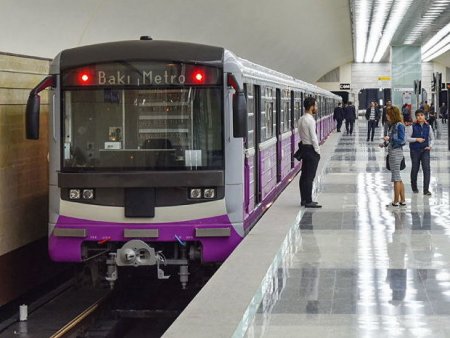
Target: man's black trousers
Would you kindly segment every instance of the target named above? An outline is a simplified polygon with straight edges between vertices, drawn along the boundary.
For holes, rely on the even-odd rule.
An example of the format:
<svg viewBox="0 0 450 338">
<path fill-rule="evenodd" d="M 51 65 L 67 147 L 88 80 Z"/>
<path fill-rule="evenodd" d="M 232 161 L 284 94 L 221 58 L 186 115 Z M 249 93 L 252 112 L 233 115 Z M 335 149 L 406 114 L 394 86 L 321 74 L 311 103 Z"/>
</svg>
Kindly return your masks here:
<svg viewBox="0 0 450 338">
<path fill-rule="evenodd" d="M 318 165 L 320 159 L 320 155 L 316 153 L 312 145 L 303 145 L 303 157 L 300 181 L 299 182 L 301 198 L 301 202 L 308 203 L 312 202 L 312 191 L 314 178 L 315 178 Z"/>
</svg>

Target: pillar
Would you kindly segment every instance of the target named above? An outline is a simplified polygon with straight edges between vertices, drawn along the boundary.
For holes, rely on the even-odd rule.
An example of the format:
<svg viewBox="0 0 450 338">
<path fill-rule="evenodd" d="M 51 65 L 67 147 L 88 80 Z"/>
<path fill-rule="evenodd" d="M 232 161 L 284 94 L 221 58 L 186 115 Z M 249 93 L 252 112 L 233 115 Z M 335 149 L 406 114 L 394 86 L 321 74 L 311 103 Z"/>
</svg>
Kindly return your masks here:
<svg viewBox="0 0 450 338">
<path fill-rule="evenodd" d="M 409 100 L 412 104 L 412 117 L 417 108 L 416 99 L 414 92 L 414 80 L 420 80 L 422 77 L 421 64 L 422 66 L 421 57 L 421 46 L 400 45 L 402 46 L 392 46 L 391 49 L 392 63 L 391 61 L 392 68 L 391 72 L 392 76 L 392 103 L 398 107 L 401 108 L 405 100 Z"/>
</svg>

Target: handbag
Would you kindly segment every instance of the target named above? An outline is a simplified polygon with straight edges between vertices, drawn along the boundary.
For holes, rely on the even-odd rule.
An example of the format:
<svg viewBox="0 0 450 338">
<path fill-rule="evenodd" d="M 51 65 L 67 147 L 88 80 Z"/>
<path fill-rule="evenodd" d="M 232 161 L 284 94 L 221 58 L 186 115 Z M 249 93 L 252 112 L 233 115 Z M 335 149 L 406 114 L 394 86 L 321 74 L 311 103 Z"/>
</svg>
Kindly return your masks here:
<svg viewBox="0 0 450 338">
<path fill-rule="evenodd" d="M 302 145 L 303 146 L 302 142 L 299 142 L 298 144 L 298 148 L 296 152 L 293 155 L 293 157 L 299 161 L 301 161 L 303 157 L 303 149 Z"/>
<path fill-rule="evenodd" d="M 403 155 L 400 165 L 400 170 L 404 170 L 406 167 L 405 159 Z M 388 170 L 392 170 L 390 169 L 389 160 L 389 153 L 386 157 L 386 169 Z"/>
</svg>

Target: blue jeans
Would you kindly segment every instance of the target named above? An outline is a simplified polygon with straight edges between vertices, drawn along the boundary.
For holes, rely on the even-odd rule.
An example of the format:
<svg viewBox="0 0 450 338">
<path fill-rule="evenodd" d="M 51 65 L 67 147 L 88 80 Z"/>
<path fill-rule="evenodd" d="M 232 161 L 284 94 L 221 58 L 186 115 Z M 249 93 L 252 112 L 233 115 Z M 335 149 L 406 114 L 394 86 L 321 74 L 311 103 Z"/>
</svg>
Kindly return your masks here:
<svg viewBox="0 0 450 338">
<path fill-rule="evenodd" d="M 430 177 L 430 150 L 414 150 L 410 149 L 410 155 L 412 163 L 411 174 L 411 185 L 413 190 L 417 190 L 417 177 L 419 169 L 421 163 L 424 178 L 423 179 L 423 191 L 425 192 L 429 191 Z"/>
</svg>

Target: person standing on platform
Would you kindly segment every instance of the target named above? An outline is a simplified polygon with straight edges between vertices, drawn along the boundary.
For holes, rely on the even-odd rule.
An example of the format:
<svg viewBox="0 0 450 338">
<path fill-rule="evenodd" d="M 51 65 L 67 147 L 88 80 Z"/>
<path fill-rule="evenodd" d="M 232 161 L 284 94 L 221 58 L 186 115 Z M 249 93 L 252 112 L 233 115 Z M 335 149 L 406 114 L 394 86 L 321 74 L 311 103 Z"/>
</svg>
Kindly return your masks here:
<svg viewBox="0 0 450 338">
<path fill-rule="evenodd" d="M 301 206 L 305 206 L 307 208 L 321 208 L 322 206 L 312 200 L 312 195 L 313 183 L 316 173 L 319 161 L 320 161 L 320 149 L 316 132 L 316 122 L 314 116 L 317 112 L 316 99 L 312 97 L 307 97 L 304 101 L 305 114 L 299 119 L 298 125 L 299 135 L 302 142 L 302 153 L 303 151 L 302 160 L 302 169 L 299 183 L 301 198 Z"/>
<path fill-rule="evenodd" d="M 383 128 L 383 136 L 387 136 L 388 135 L 389 123 L 387 119 L 387 111 L 392 105 L 392 103 L 389 99 L 388 101 L 387 99 L 386 104 L 383 108 L 382 122 Z"/>
<path fill-rule="evenodd" d="M 430 111 L 430 107 L 427 101 L 425 101 L 423 107 L 424 112 L 425 114 L 425 118 L 428 119 Z"/>
<path fill-rule="evenodd" d="M 337 107 L 335 107 L 334 111 L 333 118 L 337 123 L 337 132 L 340 132 L 341 130 L 342 123 L 344 118 L 344 112 L 340 102 L 339 102 Z"/>
<path fill-rule="evenodd" d="M 420 166 L 422 164 L 423 178 L 423 194 L 427 196 L 431 196 L 431 192 L 429 191 L 430 177 L 430 152 L 432 148 L 434 139 L 433 132 L 429 124 L 426 123 L 424 111 L 420 110 L 415 111 L 416 120 L 412 125 L 407 128 L 407 141 L 409 142 L 411 162 L 412 162 L 411 173 L 411 185 L 414 193 L 418 193 L 419 191 L 417 187 L 417 177 Z"/>
<path fill-rule="evenodd" d="M 355 108 L 352 103 L 353 102 L 348 102 L 347 106 L 344 109 L 344 113 L 346 130 L 346 134 L 348 135 L 352 135 L 353 131 L 353 127 L 356 119 L 356 113 Z"/>
<path fill-rule="evenodd" d="M 447 122 L 447 109 L 446 104 L 447 103 L 443 102 L 440 108 L 440 113 L 443 125 L 444 124 L 448 123 Z"/>
<path fill-rule="evenodd" d="M 393 182 L 394 190 L 394 196 L 393 201 L 386 207 L 391 207 L 406 206 L 404 186 L 400 173 L 400 166 L 403 159 L 403 146 L 406 142 L 406 136 L 405 127 L 402 120 L 402 115 L 397 106 L 392 106 L 387 109 L 387 119 L 390 124 L 388 135 L 384 137 L 384 144 L 379 145 L 388 147 L 389 164 L 391 172 L 391 182 Z"/>
<path fill-rule="evenodd" d="M 374 139 L 375 128 L 380 118 L 380 114 L 378 109 L 376 107 L 376 103 L 372 101 L 369 108 L 366 111 L 365 117 L 368 122 L 368 126 L 367 143 L 369 140 L 373 141 Z"/>
</svg>

